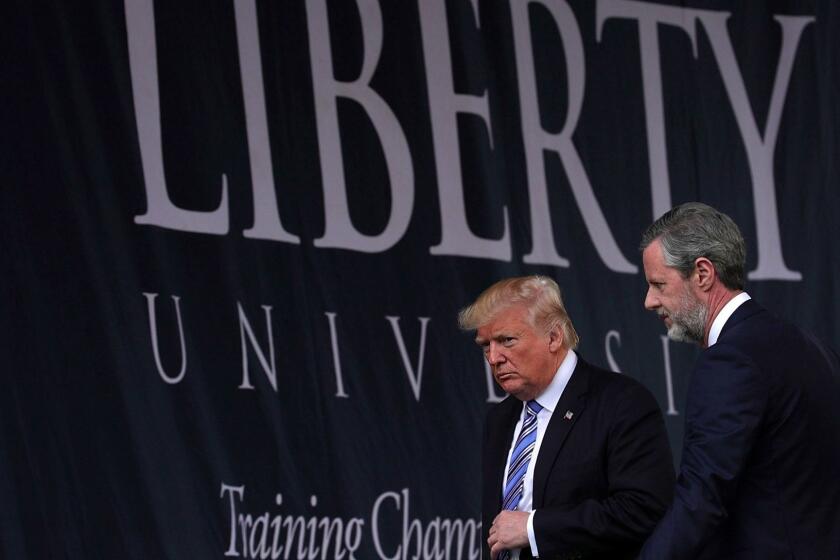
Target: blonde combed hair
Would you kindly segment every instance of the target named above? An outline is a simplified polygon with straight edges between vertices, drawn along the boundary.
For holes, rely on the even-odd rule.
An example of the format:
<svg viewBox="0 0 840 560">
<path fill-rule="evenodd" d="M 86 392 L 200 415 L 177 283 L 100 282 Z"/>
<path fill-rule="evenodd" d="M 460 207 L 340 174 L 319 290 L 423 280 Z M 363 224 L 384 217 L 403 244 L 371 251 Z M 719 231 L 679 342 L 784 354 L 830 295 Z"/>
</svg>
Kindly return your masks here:
<svg viewBox="0 0 840 560">
<path fill-rule="evenodd" d="M 574 349 L 580 341 L 564 306 L 560 289 L 557 283 L 549 277 L 540 275 L 531 276 L 516 277 L 500 280 L 484 290 L 474 302 L 460 311 L 458 317 L 459 326 L 463 330 L 475 330 L 487 323 L 497 314 L 504 309 L 514 305 L 521 305 L 527 308 L 531 325 L 542 329 L 547 333 L 556 327 L 562 331 L 564 347 Z"/>
</svg>

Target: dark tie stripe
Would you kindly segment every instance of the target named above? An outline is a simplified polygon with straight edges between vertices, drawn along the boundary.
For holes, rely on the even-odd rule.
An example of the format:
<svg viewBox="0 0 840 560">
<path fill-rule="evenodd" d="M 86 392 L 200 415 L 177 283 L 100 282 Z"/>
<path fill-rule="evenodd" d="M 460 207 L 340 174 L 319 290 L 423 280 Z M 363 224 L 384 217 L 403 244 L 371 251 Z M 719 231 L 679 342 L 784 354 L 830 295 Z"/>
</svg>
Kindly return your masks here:
<svg viewBox="0 0 840 560">
<path fill-rule="evenodd" d="M 507 483 L 503 495 L 502 510 L 516 510 L 523 494 L 524 488 L 524 480 L 536 441 L 537 431 L 537 415 L 542 408 L 536 401 L 528 401 L 526 405 L 526 416 L 520 433 L 512 451 L 507 477 Z M 505 550 L 499 555 L 499 560 L 508 560 L 510 556 L 509 551 Z"/>
</svg>

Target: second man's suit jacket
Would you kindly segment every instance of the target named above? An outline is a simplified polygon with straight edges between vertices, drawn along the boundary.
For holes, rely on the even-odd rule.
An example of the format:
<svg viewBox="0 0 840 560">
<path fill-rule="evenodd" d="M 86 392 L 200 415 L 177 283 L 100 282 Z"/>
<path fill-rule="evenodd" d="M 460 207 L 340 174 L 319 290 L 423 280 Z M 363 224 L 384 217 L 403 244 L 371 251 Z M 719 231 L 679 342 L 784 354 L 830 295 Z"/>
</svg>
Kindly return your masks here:
<svg viewBox="0 0 840 560">
<path fill-rule="evenodd" d="M 690 379 L 686 409 L 686 424 L 680 472 L 673 504 L 643 551 L 642 558 L 653 560 L 724 559 L 786 560 L 791 559 L 840 559 L 840 361 L 835 353 L 798 328 L 770 314 L 751 299 L 739 306 L 725 324 L 717 343 L 702 352 Z"/>
<path fill-rule="evenodd" d="M 597 368 L 580 359 L 547 426 L 535 465 L 533 494 L 534 530 L 541 560 L 568 558 L 633 558 L 670 503 L 673 491 L 674 472 L 671 453 L 660 408 L 651 393 L 642 385 L 629 377 Z M 485 426 L 483 450 L 482 530 L 484 541 L 484 558 L 490 558 L 486 540 L 490 526 L 501 507 L 503 476 L 514 431 L 522 411 L 522 402 L 509 396 L 490 410 Z M 532 558 L 527 545 L 522 551 L 521 559 Z"/>
</svg>

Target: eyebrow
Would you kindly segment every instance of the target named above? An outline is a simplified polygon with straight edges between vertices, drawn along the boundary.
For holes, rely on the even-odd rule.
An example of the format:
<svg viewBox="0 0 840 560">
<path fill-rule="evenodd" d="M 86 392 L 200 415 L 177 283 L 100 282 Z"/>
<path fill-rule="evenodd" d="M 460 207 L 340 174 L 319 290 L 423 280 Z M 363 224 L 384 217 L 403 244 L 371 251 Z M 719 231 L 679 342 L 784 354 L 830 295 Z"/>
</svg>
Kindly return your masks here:
<svg viewBox="0 0 840 560">
<path fill-rule="evenodd" d="M 478 344 L 482 344 L 488 342 L 492 340 L 500 340 L 504 338 L 517 338 L 521 337 L 520 332 L 511 330 L 503 330 L 496 333 L 485 339 L 481 337 L 476 336 L 475 341 Z"/>
</svg>

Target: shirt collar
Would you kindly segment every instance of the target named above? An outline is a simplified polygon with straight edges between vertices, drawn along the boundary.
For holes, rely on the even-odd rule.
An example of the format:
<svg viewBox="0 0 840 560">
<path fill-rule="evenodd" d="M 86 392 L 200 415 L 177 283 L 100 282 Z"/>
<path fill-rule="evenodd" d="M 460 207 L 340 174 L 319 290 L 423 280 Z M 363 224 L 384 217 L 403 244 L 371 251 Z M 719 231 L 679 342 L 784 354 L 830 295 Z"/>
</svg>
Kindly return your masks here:
<svg viewBox="0 0 840 560">
<path fill-rule="evenodd" d="M 574 370 L 578 361 L 576 353 L 570 349 L 560 365 L 548 387 L 535 400 L 545 409 L 550 413 L 553 413 Z"/>
<path fill-rule="evenodd" d="M 710 329 L 707 347 L 710 347 L 716 343 L 725 324 L 730 317 L 738 307 L 752 298 L 745 292 L 741 292 L 730 300 L 721 310 L 714 320 Z"/>
</svg>

